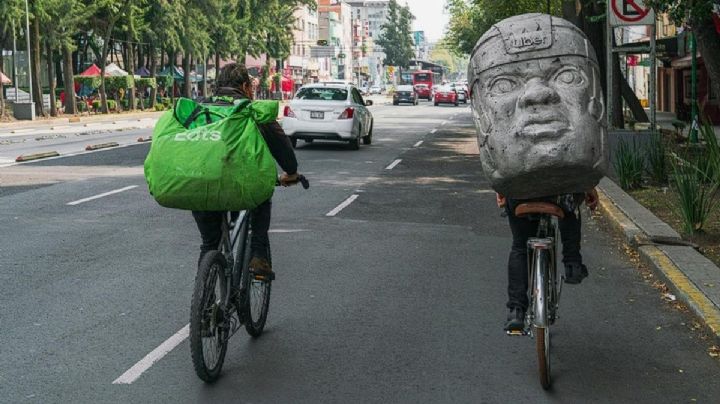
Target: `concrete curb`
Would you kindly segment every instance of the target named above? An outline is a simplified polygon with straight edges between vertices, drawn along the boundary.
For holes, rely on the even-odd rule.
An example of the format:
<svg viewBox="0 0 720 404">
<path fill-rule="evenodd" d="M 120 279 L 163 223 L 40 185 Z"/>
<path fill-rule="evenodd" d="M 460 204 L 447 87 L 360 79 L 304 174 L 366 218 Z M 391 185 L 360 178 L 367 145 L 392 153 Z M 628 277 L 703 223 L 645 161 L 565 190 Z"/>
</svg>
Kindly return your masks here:
<svg viewBox="0 0 720 404">
<path fill-rule="evenodd" d="M 22 162 L 35 160 L 52 157 L 56 157 L 60 155 L 57 151 L 50 151 L 52 152 L 33 153 L 35 154 L 23 155 L 19 156 L 14 160 L 17 162 Z"/>
<path fill-rule="evenodd" d="M 701 319 L 716 338 L 720 339 L 720 269 L 692 247 L 684 246 L 656 244 L 650 241 L 654 237 L 662 236 L 673 238 L 680 236 L 671 227 L 660 220 L 611 181 L 605 177 L 598 187 L 600 195 L 600 209 L 620 233 L 624 235 L 626 241 L 639 255 L 642 260 L 690 310 Z"/>
<path fill-rule="evenodd" d="M 85 148 L 86 151 L 89 151 L 101 149 L 114 147 L 118 147 L 120 145 L 116 142 L 107 142 L 109 143 L 104 143 L 91 145 L 87 145 Z"/>
</svg>

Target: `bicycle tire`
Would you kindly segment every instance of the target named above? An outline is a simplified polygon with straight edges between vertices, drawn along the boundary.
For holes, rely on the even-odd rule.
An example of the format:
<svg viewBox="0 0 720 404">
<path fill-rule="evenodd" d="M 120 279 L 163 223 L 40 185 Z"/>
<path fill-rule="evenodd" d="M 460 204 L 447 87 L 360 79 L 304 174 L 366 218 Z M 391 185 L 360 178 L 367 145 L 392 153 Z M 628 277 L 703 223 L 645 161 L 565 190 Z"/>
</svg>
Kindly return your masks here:
<svg viewBox="0 0 720 404">
<path fill-rule="evenodd" d="M 227 350 L 228 330 L 224 325 L 225 321 L 222 305 L 226 300 L 227 286 L 224 274 L 227 264 L 224 256 L 218 251 L 211 251 L 205 254 L 198 267 L 191 306 L 189 335 L 191 355 L 195 371 L 200 379 L 209 383 L 214 382 L 219 377 Z"/>
<path fill-rule="evenodd" d="M 243 306 L 245 309 L 245 328 L 248 334 L 255 338 L 259 337 L 263 332 L 266 322 L 269 308 L 272 280 L 268 278 L 253 276 L 249 271 L 249 266 L 251 251 L 250 242 L 252 234 L 252 229 L 250 229 L 245 240 L 243 257 L 242 278 L 241 280 L 243 289 L 245 292 Z M 270 253 L 268 250 L 268 258 Z"/>
<path fill-rule="evenodd" d="M 550 349 L 550 331 L 549 327 L 535 327 L 534 331 L 536 343 L 536 348 L 538 359 L 539 380 L 544 390 L 548 390 L 551 385 Z"/>
</svg>

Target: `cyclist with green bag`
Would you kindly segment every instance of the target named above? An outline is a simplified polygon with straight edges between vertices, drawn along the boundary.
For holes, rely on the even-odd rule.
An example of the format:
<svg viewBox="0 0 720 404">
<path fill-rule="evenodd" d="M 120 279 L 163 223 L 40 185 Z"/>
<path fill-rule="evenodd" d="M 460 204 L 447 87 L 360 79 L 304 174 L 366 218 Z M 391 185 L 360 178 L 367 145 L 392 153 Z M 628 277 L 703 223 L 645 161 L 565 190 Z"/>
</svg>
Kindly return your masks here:
<svg viewBox="0 0 720 404">
<path fill-rule="evenodd" d="M 244 100 L 252 100 L 252 86 L 250 76 L 244 64 L 232 63 L 222 68 L 217 78 L 215 96 L 199 100 L 200 103 L 213 105 L 226 105 L 230 106 Z M 280 176 L 279 181 L 282 186 L 289 186 L 298 183 L 297 161 L 291 144 L 277 120 L 267 123 L 258 123 L 258 128 L 272 156 L 284 172 Z M 251 249 L 252 258 L 250 262 L 250 267 L 257 274 L 270 276 L 274 275 L 268 259 L 269 243 L 268 233 L 271 217 L 271 199 L 267 199 L 252 210 L 251 223 L 252 230 Z M 218 249 L 221 237 L 221 224 L 223 212 L 219 211 L 193 211 L 192 213 L 202 237 L 200 260 L 207 251 Z"/>
</svg>

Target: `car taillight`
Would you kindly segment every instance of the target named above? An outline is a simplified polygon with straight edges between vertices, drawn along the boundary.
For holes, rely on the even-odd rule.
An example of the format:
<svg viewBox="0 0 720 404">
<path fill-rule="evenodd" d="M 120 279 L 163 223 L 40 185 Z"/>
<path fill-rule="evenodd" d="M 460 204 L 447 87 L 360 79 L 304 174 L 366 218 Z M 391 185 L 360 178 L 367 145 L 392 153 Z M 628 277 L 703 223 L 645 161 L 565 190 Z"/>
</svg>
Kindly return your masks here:
<svg viewBox="0 0 720 404">
<path fill-rule="evenodd" d="M 296 117 L 295 114 L 289 106 L 285 106 L 283 115 L 286 117 L 291 117 L 295 118 Z"/>
<path fill-rule="evenodd" d="M 346 108 L 338 118 L 339 119 L 352 119 L 354 116 L 354 108 L 349 108 Z"/>
</svg>

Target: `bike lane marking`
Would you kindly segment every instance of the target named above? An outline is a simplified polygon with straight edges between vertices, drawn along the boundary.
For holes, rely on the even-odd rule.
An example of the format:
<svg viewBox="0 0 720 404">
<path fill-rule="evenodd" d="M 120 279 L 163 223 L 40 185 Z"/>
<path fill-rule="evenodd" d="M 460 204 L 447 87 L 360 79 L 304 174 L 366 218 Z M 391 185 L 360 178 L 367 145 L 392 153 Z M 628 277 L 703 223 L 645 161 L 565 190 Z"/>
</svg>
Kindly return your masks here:
<svg viewBox="0 0 720 404">
<path fill-rule="evenodd" d="M 74 206 L 86 202 L 101 198 L 107 196 L 127 191 L 133 189 L 137 187 L 137 185 L 134 185 L 126 187 L 107 192 L 101 194 L 67 203 L 67 205 Z"/>
<path fill-rule="evenodd" d="M 357 194 L 353 194 L 335 208 L 326 214 L 326 216 L 330 217 L 334 217 L 336 215 L 341 211 L 348 206 L 360 196 Z"/>
<path fill-rule="evenodd" d="M 188 338 L 189 334 L 189 323 L 169 338 L 111 383 L 114 384 L 131 384 L 153 365 L 165 356 L 186 339 Z"/>
<path fill-rule="evenodd" d="M 391 170 L 397 166 L 402 160 L 403 159 L 396 159 L 389 165 L 384 169 L 389 170 Z"/>
</svg>

